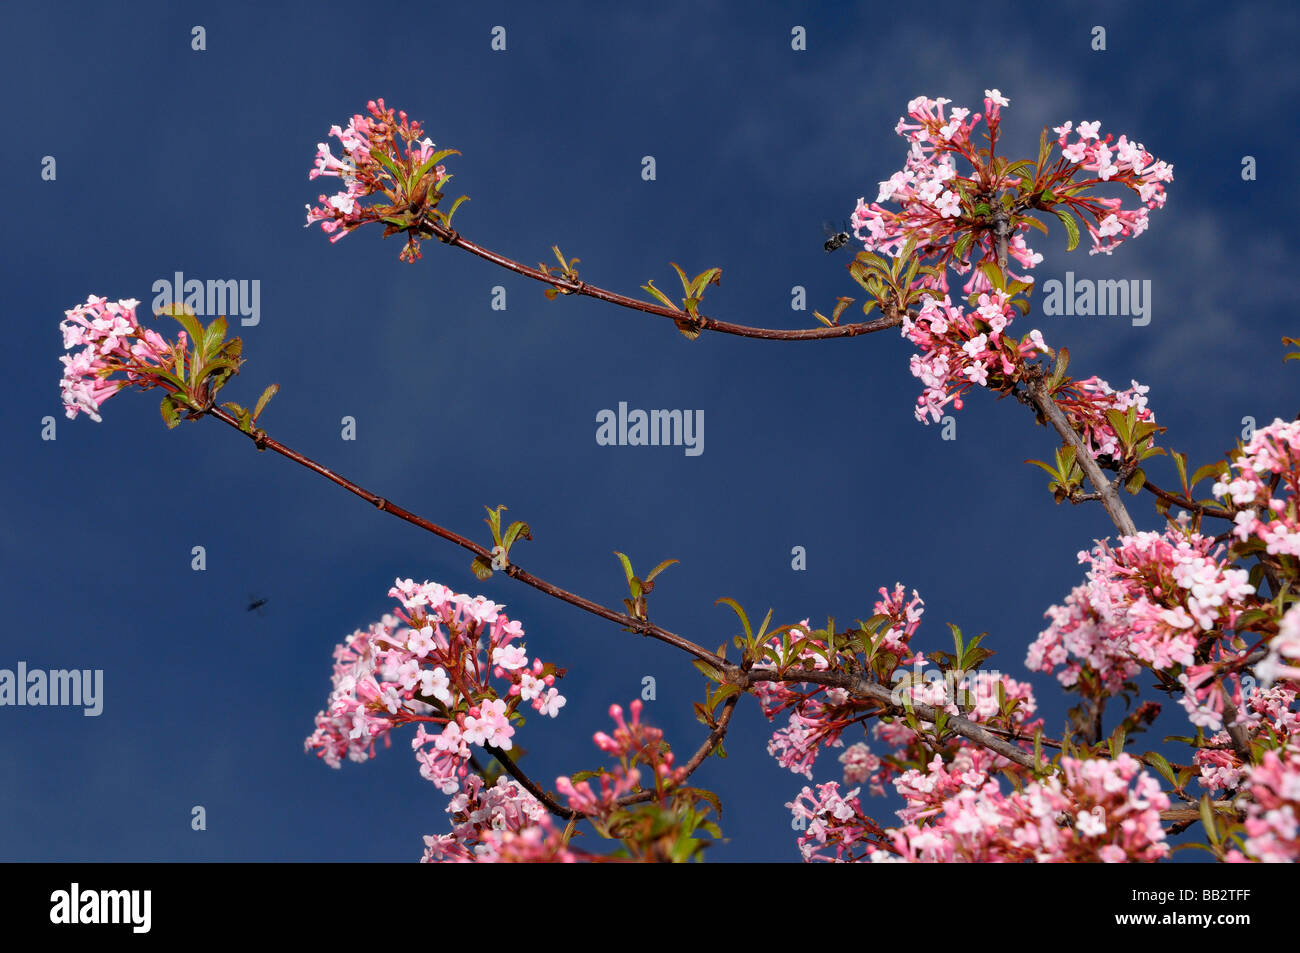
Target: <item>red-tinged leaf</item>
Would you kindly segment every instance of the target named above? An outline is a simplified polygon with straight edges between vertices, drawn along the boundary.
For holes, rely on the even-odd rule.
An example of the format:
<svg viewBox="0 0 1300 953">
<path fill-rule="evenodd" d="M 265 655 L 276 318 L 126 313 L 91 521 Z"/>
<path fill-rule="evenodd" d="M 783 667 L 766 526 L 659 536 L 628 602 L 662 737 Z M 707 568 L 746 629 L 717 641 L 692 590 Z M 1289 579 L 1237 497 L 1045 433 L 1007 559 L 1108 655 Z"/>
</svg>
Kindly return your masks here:
<svg viewBox="0 0 1300 953">
<path fill-rule="evenodd" d="M 980 264 L 979 269 L 988 279 L 995 289 L 1003 290 L 1005 287 L 1005 277 L 1002 272 L 994 262 L 984 262 Z"/>
<path fill-rule="evenodd" d="M 490 578 L 493 574 L 490 561 L 481 556 L 476 556 L 472 562 L 471 567 L 472 571 L 479 580 L 484 581 Z"/>
<path fill-rule="evenodd" d="M 751 644 L 753 641 L 753 632 L 749 621 L 745 612 L 738 602 L 728 597 L 724 597 L 715 601 L 715 605 L 725 604 L 731 608 L 741 621 L 747 639 Z"/>
<path fill-rule="evenodd" d="M 615 554 L 619 559 L 624 569 L 627 583 L 631 586 L 631 584 L 635 578 L 635 573 L 628 557 L 623 553 L 615 551 Z"/>
<path fill-rule="evenodd" d="M 279 384 L 272 384 L 266 388 L 257 402 L 252 415 L 254 419 L 260 416 L 262 412 L 272 398 L 278 393 Z"/>
<path fill-rule="evenodd" d="M 1041 231 L 1045 234 L 1049 233 L 1048 226 L 1034 216 L 1024 216 L 1018 219 L 1018 223 L 1022 223 L 1027 224 Z"/>
<path fill-rule="evenodd" d="M 1194 489 L 1196 484 L 1209 477 L 1217 477 L 1227 468 L 1228 464 L 1224 461 L 1219 461 L 1202 466 L 1193 473 L 1188 489 Z"/>
<path fill-rule="evenodd" d="M 485 506 L 485 510 L 488 515 L 485 520 L 488 524 L 492 532 L 494 542 L 500 545 L 501 539 L 500 530 L 501 512 L 508 508 L 504 505 L 500 505 L 494 509 Z"/>
<path fill-rule="evenodd" d="M 414 181 L 418 181 L 437 166 L 441 160 L 453 154 L 460 155 L 460 151 L 453 149 L 445 149 L 433 153 L 416 171 L 414 177 Z"/>
<path fill-rule="evenodd" d="M 400 185 L 404 190 L 407 184 L 404 171 L 400 169 L 392 159 L 381 150 L 376 149 L 370 153 L 391 175 L 396 184 Z"/>
<path fill-rule="evenodd" d="M 712 268 L 703 272 L 694 279 L 691 283 L 688 291 L 689 295 L 698 299 L 701 297 L 706 286 L 710 284 L 716 285 L 720 285 L 721 268 Z"/>
<path fill-rule="evenodd" d="M 695 659 L 692 663 L 705 677 L 716 683 L 723 683 L 725 680 L 721 672 L 703 660 Z"/>
<path fill-rule="evenodd" d="M 659 290 L 651 280 L 646 285 L 640 286 L 645 290 L 651 294 L 667 307 L 674 311 L 680 312 L 681 308 Z"/>
<path fill-rule="evenodd" d="M 160 406 L 161 414 L 168 429 L 174 429 L 180 423 L 178 411 L 170 395 L 163 399 Z"/>
<path fill-rule="evenodd" d="M 662 562 L 652 569 L 644 578 L 646 584 L 652 583 L 656 576 L 672 565 L 679 563 L 678 559 L 670 559 Z"/>
<path fill-rule="evenodd" d="M 687 319 L 676 319 L 675 324 L 677 328 L 687 339 L 692 341 L 697 339 L 701 335 L 701 330 L 700 326 Z"/>
<path fill-rule="evenodd" d="M 455 200 L 447 211 L 441 214 L 443 224 L 450 229 L 453 216 L 462 203 L 470 200 L 468 195 L 462 195 Z"/>
<path fill-rule="evenodd" d="M 532 538 L 530 527 L 526 522 L 520 521 L 514 521 L 507 529 L 502 542 L 502 544 L 508 551 L 516 539 L 522 536 L 525 539 L 531 540 Z"/>
<path fill-rule="evenodd" d="M 715 693 L 713 703 L 715 707 L 727 698 L 741 692 L 740 688 L 737 684 L 728 682 L 720 686 Z"/>
<path fill-rule="evenodd" d="M 671 267 L 676 271 L 680 279 L 685 296 L 690 297 L 692 293 L 690 283 L 686 277 L 684 270 L 680 266 L 674 262 L 670 262 Z"/>
</svg>

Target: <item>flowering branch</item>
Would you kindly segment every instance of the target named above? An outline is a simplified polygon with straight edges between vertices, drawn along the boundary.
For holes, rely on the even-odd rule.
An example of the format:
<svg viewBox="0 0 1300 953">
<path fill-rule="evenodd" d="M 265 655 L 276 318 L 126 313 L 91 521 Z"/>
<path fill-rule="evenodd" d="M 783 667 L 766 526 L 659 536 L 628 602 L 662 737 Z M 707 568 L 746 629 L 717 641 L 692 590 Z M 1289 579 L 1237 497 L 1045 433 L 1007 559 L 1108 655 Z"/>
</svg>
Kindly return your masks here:
<svg viewBox="0 0 1300 953">
<path fill-rule="evenodd" d="M 908 702 L 906 706 L 893 701 L 896 696 L 894 691 L 882 685 L 842 672 L 803 671 L 782 673 L 769 669 L 754 669 L 749 672 L 745 682 L 746 686 L 762 682 L 778 682 L 783 683 L 806 682 L 846 689 L 855 696 L 878 702 L 883 711 L 904 715 L 909 709 L 921 719 L 932 723 L 944 719 L 949 730 L 1011 761 L 1031 769 L 1040 766 L 1031 753 L 998 737 L 983 726 L 960 716 L 945 715 L 942 709 L 922 702 Z"/>
<path fill-rule="evenodd" d="M 451 542 L 489 562 L 494 558 L 491 550 L 455 532 L 423 518 L 358 485 L 307 457 L 269 437 L 263 430 L 245 432 L 261 451 L 269 449 L 322 476 L 346 490 L 374 505 L 377 509 Z M 711 664 L 724 664 L 721 659 L 695 643 L 661 627 L 619 612 L 545 581 L 511 563 L 503 570 L 507 575 L 547 594 L 590 613 L 671 645 Z M 205 413 L 240 431 L 239 421 L 219 407 L 211 407 Z"/>
<path fill-rule="evenodd" d="M 983 115 L 920 96 L 896 130 L 910 142 L 906 167 L 883 183 L 875 204 L 859 199 L 852 229 L 865 248 L 848 268 L 882 318 L 839 325 L 844 297 L 820 329 L 785 331 L 749 327 L 700 315 L 703 291 L 720 280 L 717 267 L 691 278 L 674 263 L 684 291 L 681 308 L 649 282 L 656 305 L 589 285 L 556 248 L 559 269 L 526 266 L 461 237 L 441 203 L 450 176 L 419 124 L 377 102 L 334 134 L 346 152 L 339 160 L 321 143 L 312 177 L 336 176 L 346 187 L 307 213 L 335 241 L 366 223 L 407 235 L 401 260 L 416 261 L 421 241 L 433 237 L 546 286 L 547 298 L 573 293 L 670 320 L 691 340 L 705 330 L 774 341 L 851 337 L 897 326 L 916 347 L 911 371 L 925 386 L 914 413 L 934 422 L 977 386 L 1031 405 L 1062 439 L 1053 465 L 1039 461 L 1057 501 L 1101 500 L 1119 535 L 1079 557 L 1092 568 L 1028 650 L 1026 667 L 1050 673 L 1082 698 L 1060 740 L 1044 738 L 1029 685 L 979 667 L 993 654 L 953 626 L 954 652 L 923 654 L 909 646 L 924 607 L 920 595 L 882 589 L 875 615 L 844 632 L 800 624 L 754 630 L 740 605 L 725 598 L 743 625 L 739 663 L 647 621 L 645 598 L 668 559 L 640 579 L 621 553 L 630 593 L 625 614 L 548 583 L 511 563 L 510 547 L 532 530 L 490 508 L 491 550 L 396 505 L 270 438 L 257 424 L 275 385 L 250 409 L 216 402 L 217 391 L 240 369 L 242 342 L 226 339 L 224 318 L 204 327 L 180 305 L 168 310 L 185 328 L 176 344 L 139 327 L 133 301 L 91 300 L 66 314 L 64 345 L 86 349 L 65 359 L 63 390 L 69 416 L 90 414 L 121 387 L 162 388 L 165 422 L 213 416 L 388 513 L 470 551 L 479 579 L 497 570 L 561 601 L 687 652 L 711 684 L 695 713 L 710 733 L 681 767 L 659 729 L 641 722 L 641 702 L 609 708 L 616 730 L 593 737 L 613 766 L 557 778 L 554 795 L 528 777 L 510 753 L 527 708 L 554 719 L 566 702 L 555 685 L 566 670 L 527 655 L 521 625 L 488 599 L 399 578 L 391 591 L 400 606 L 336 648 L 333 692 L 306 745 L 331 765 L 373 757 L 375 741 L 412 722 L 421 774 L 451 796 L 452 834 L 426 837 L 426 860 L 562 861 L 611 859 L 576 850 L 570 843 L 578 819 L 620 844 L 615 860 L 697 860 L 717 830 L 718 798 L 684 783 L 723 742 L 742 694 L 754 694 L 766 718 L 789 714 L 767 747 L 783 766 L 808 777 L 819 752 L 868 724 L 893 751 L 879 758 L 860 741 L 841 755 L 846 783 L 863 782 L 879 794 L 888 780 L 903 797 L 902 826 L 887 831 L 862 812 L 857 788 L 841 794 L 837 782 L 806 788 L 787 806 L 808 825 L 798 844 L 805 859 L 879 860 L 1156 860 L 1168 855 L 1167 837 L 1199 820 L 1217 860 L 1300 858 L 1295 818 L 1300 807 L 1300 610 L 1295 594 L 1300 573 L 1300 424 L 1275 421 L 1224 461 L 1187 474 L 1185 455 L 1175 454 L 1182 495 L 1152 485 L 1142 467 L 1159 432 L 1141 384 L 1119 393 L 1099 378 L 1067 378 L 1068 350 L 1049 348 L 1037 329 L 1015 338 L 1006 329 L 1029 311 L 1034 279 L 1009 268 L 1032 269 L 1042 258 L 1024 243 L 1029 228 L 1048 229 L 1031 211 L 1056 216 L 1074 249 L 1081 217 L 1099 254 L 1146 230 L 1149 211 L 1163 206 L 1172 168 L 1126 137 L 1100 136 L 1097 121 L 1059 126 L 1055 160 L 1044 129 L 1037 160 L 996 156 L 1003 95 L 986 89 Z M 1175 766 L 1154 750 L 1138 758 L 1123 752 L 1127 736 L 1150 728 L 1161 706 L 1144 701 L 1103 737 L 1108 698 L 1136 692 L 1141 671 L 1180 699 L 1196 732 L 1194 763 Z M 1186 510 L 1161 533 L 1139 533 L 1118 492 L 1146 487 L 1162 517 L 1176 504 Z M 1108 183 L 1138 194 L 1136 209 L 1090 193 Z M 1204 793 L 1196 807 L 1170 809 L 1170 795 L 1194 804 L 1186 789 L 1199 770 Z M 1217 538 L 1201 535 L 1201 517 L 1231 519 L 1234 528 Z M 1192 488 L 1209 474 L 1218 507 L 1192 501 Z M 948 268 L 967 277 L 965 306 L 949 294 Z M 482 769 L 470 745 L 490 752 L 509 778 Z M 985 149 L 972 138 L 981 119 L 987 122 Z M 1004 795 L 996 775 L 1009 776 L 1016 790 Z"/>
<path fill-rule="evenodd" d="M 542 282 L 563 293 L 585 296 L 639 312 L 668 318 L 676 322 L 687 322 L 698 331 L 712 331 L 755 339 L 788 341 L 844 338 L 873 333 L 899 326 L 903 315 L 895 309 L 888 310 L 884 316 L 870 322 L 793 330 L 752 327 L 699 315 L 685 315 L 682 311 L 628 297 L 580 280 L 570 280 L 528 266 L 485 248 L 465 238 L 454 230 L 435 223 L 429 223 L 428 232 L 445 243 L 462 249 L 514 273 Z"/>
<path fill-rule="evenodd" d="M 1051 424 L 1063 441 L 1074 450 L 1076 463 L 1080 466 L 1099 495 L 1104 508 L 1121 534 L 1126 537 L 1137 533 L 1136 526 L 1110 480 L 1102 473 L 1093 456 L 1047 391 L 1042 378 L 1035 376 L 1026 381 L 1025 392 L 1032 403 Z"/>
</svg>

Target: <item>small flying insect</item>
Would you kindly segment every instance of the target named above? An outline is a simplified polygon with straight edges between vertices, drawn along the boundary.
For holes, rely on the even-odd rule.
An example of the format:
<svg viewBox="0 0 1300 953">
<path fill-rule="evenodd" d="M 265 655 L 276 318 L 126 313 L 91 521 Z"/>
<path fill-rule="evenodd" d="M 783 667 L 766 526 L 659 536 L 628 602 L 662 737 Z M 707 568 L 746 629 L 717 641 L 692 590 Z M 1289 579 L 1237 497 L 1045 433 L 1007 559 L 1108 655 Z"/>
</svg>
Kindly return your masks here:
<svg viewBox="0 0 1300 953">
<path fill-rule="evenodd" d="M 250 593 L 249 599 L 249 603 L 246 610 L 250 612 L 256 611 L 259 616 L 264 615 L 264 607 L 268 600 L 264 597 L 256 596 Z"/>
<path fill-rule="evenodd" d="M 823 231 L 828 236 L 823 245 L 824 250 L 828 253 L 833 253 L 848 243 L 851 237 L 849 230 L 847 221 L 842 224 L 842 228 L 838 231 L 834 229 L 828 224 L 823 224 Z"/>
</svg>

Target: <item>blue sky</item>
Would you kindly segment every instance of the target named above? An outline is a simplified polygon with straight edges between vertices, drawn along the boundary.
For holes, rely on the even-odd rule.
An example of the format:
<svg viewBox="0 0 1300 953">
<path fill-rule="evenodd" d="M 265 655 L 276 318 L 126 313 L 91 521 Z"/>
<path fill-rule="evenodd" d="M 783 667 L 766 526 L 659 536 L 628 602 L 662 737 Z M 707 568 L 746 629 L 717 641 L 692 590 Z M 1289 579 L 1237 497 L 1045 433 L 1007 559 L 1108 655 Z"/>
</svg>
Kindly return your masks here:
<svg viewBox="0 0 1300 953">
<path fill-rule="evenodd" d="M 667 322 L 585 300 L 546 301 L 539 286 L 432 242 L 415 266 L 398 262 L 399 241 L 364 230 L 333 246 L 302 222 L 315 144 L 375 96 L 410 112 L 452 156 L 453 193 L 471 195 L 456 224 L 467 237 L 528 263 L 577 255 L 584 279 L 632 295 L 648 280 L 673 288 L 671 262 L 724 269 L 706 313 L 761 327 L 809 327 L 811 313 L 790 311 L 790 287 L 802 284 L 818 309 L 858 291 L 820 233 L 903 164 L 904 144 L 891 130 L 909 99 L 925 93 L 977 108 L 987 86 L 1011 98 L 1002 123 L 1007 152 L 1029 152 L 1043 126 L 1095 118 L 1175 165 L 1167 208 L 1111 258 L 1066 252 L 1060 231 L 1030 241 L 1046 258 L 1036 276 L 1151 279 L 1153 321 L 1030 316 L 1050 343 L 1070 346 L 1073 373 L 1146 383 L 1166 443 L 1205 463 L 1233 446 L 1243 419 L 1294 415 L 1295 371 L 1281 364 L 1280 336 L 1295 333 L 1286 232 L 1298 214 L 1294 177 L 1297 11 L 1289 4 L 1182 4 L 1175 16 L 1104 3 L 1073 14 L 1040 7 L 930 3 L 919 17 L 869 4 L 438 4 L 393 11 L 323 1 L 315 4 L 7 4 L 0 20 L 11 43 L 0 72 L 17 110 L 3 251 L 12 323 L 4 415 L 3 598 L 11 617 L 0 638 L 0 667 L 104 669 L 105 711 L 0 708 L 0 860 L 416 860 L 423 834 L 445 831 L 444 798 L 419 776 L 403 735 L 374 761 L 331 771 L 301 750 L 328 692 L 332 646 L 388 609 L 393 577 L 427 578 L 495 599 L 525 625 L 530 650 L 569 669 L 560 719 L 526 726 L 527 767 L 541 780 L 600 764 L 591 736 L 654 675 L 659 689 L 646 714 L 685 756 L 704 734 L 690 711 L 703 682 L 684 657 L 500 577 L 478 584 L 463 552 L 390 518 L 209 420 L 165 431 L 151 396 L 114 396 L 99 423 L 61 418 L 58 389 L 61 313 L 92 294 L 151 301 L 153 281 L 173 275 L 260 280 L 261 324 L 242 329 L 247 365 L 223 396 L 249 403 L 271 381 L 282 388 L 262 421 L 274 437 L 413 511 L 484 541 L 483 505 L 503 503 L 535 533 L 515 554 L 525 569 L 611 605 L 626 594 L 614 549 L 641 567 L 678 557 L 652 596 L 652 619 L 711 648 L 736 633 L 724 595 L 782 622 L 868 617 L 878 588 L 900 580 L 928 602 L 915 647 L 943 650 L 951 621 L 1000 652 L 989 664 L 1018 678 L 1045 611 L 1082 578 L 1074 554 L 1111 530 L 1101 509 L 1056 507 L 1028 457 L 1051 457 L 1053 440 L 1020 406 L 975 395 L 959 415 L 955 442 L 914 421 L 908 344 L 892 332 L 844 341 L 777 343 L 707 335 L 689 343 Z M 796 860 L 786 803 L 804 783 L 764 753 L 769 727 L 747 701 L 726 746 L 696 777 L 724 800 L 719 860 Z M 618 405 L 704 410 L 705 450 L 597 446 L 595 414 Z M 1067 708 L 1048 678 L 1032 677 L 1051 732 Z M 190 831 L 191 806 L 207 808 L 208 831 Z M 492 26 L 507 28 L 508 52 L 490 51 Z M 807 27 L 808 51 L 790 51 L 793 25 Z M 44 415 L 59 417 L 56 441 L 39 439 Z M 1258 181 L 1241 181 L 1242 156 L 1257 158 Z M 1089 49 L 1092 26 L 1107 28 L 1107 51 Z M 207 548 L 207 571 L 190 570 L 192 546 Z M 343 416 L 357 418 L 358 440 L 339 439 Z M 658 180 L 640 179 L 642 156 L 656 157 Z M 268 598 L 265 615 L 245 611 L 250 592 Z M 808 570 L 791 571 L 794 545 L 808 550 Z M 205 27 L 207 51 L 190 50 L 193 25 Z M 490 310 L 493 286 L 507 289 L 507 310 Z M 45 155 L 57 158 L 57 180 L 39 177 Z M 818 782 L 838 777 L 832 757 L 821 760 Z M 1160 525 L 1143 504 L 1138 527 Z"/>
</svg>

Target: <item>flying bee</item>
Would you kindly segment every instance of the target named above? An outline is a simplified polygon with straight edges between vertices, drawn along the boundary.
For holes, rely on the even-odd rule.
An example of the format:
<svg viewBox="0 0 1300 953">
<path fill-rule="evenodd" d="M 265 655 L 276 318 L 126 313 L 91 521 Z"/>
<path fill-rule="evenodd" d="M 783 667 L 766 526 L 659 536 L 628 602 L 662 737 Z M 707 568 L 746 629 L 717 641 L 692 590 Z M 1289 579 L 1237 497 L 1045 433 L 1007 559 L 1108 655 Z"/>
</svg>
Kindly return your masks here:
<svg viewBox="0 0 1300 953">
<path fill-rule="evenodd" d="M 263 609 L 268 600 L 264 597 L 256 596 L 250 593 L 249 599 L 249 603 L 246 610 L 250 612 L 256 611 L 259 616 L 264 615 Z"/>
<path fill-rule="evenodd" d="M 837 231 L 828 224 L 823 224 L 823 231 L 828 237 L 822 246 L 827 253 L 833 253 L 848 243 L 851 237 L 847 221 L 842 224 L 841 229 Z"/>
</svg>

